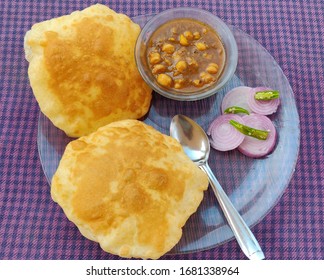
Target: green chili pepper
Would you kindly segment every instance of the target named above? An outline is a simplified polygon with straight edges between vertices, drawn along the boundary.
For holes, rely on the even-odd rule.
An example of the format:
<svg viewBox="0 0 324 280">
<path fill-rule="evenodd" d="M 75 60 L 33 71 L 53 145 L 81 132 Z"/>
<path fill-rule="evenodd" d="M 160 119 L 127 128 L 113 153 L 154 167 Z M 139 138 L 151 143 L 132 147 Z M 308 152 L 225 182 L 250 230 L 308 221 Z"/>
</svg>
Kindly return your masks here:
<svg viewBox="0 0 324 280">
<path fill-rule="evenodd" d="M 230 106 L 232 107 L 228 107 L 224 112 L 226 114 L 231 113 L 235 114 L 239 113 L 243 113 L 249 115 L 249 111 L 241 107 L 235 106 Z"/>
<path fill-rule="evenodd" d="M 266 140 L 268 136 L 269 132 L 268 131 L 256 129 L 242 124 L 236 121 L 232 120 L 230 120 L 229 123 L 234 126 L 237 130 L 246 135 L 249 136 L 256 138 L 260 140 Z"/>
<path fill-rule="evenodd" d="M 275 99 L 279 98 L 280 94 L 279 91 L 275 90 L 267 90 L 265 91 L 260 91 L 256 92 L 254 98 L 257 100 L 268 100 Z"/>
</svg>

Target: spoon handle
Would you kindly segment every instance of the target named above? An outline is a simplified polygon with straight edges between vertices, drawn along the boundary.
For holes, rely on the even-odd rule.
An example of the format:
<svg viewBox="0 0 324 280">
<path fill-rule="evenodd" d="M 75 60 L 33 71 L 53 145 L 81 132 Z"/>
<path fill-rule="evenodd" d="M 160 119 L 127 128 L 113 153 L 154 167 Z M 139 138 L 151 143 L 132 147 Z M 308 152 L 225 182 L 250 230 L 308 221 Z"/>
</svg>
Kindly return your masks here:
<svg viewBox="0 0 324 280">
<path fill-rule="evenodd" d="M 233 205 L 224 191 L 216 178 L 207 163 L 198 166 L 208 175 L 210 184 L 223 211 L 228 223 L 232 230 L 242 250 L 249 259 L 264 259 L 264 255 L 257 240 L 249 228 Z"/>
</svg>

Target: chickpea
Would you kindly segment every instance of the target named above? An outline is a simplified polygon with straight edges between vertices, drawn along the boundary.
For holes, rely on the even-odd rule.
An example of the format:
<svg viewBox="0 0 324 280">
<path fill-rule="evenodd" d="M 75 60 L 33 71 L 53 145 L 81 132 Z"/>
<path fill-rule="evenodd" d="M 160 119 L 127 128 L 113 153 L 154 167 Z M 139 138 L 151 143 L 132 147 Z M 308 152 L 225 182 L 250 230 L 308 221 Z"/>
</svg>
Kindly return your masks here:
<svg viewBox="0 0 324 280">
<path fill-rule="evenodd" d="M 157 74 L 164 73 L 166 71 L 166 67 L 164 65 L 160 64 L 157 64 L 153 66 L 152 72 L 153 74 Z"/>
<path fill-rule="evenodd" d="M 164 61 L 168 66 L 171 66 L 172 64 L 172 60 L 171 60 L 167 58 L 165 58 Z"/>
<path fill-rule="evenodd" d="M 207 49 L 207 48 L 206 44 L 202 43 L 203 42 L 200 42 L 196 43 L 196 46 L 199 51 L 203 51 Z"/>
<path fill-rule="evenodd" d="M 180 44 L 184 46 L 188 46 L 189 44 L 189 43 L 186 37 L 182 34 L 180 36 Z"/>
<path fill-rule="evenodd" d="M 210 83 L 216 80 L 215 79 L 211 74 L 205 72 L 201 72 L 203 73 L 200 73 L 200 77 L 203 82 L 206 83 Z"/>
<path fill-rule="evenodd" d="M 170 54 L 172 54 L 175 50 L 175 48 L 172 44 L 166 43 L 164 45 L 163 43 L 162 50 L 162 51 L 167 53 Z"/>
<path fill-rule="evenodd" d="M 181 56 L 177 50 L 175 53 L 173 53 L 172 57 L 174 61 L 177 61 L 181 59 Z"/>
<path fill-rule="evenodd" d="M 203 86 L 203 82 L 201 80 L 197 79 L 196 79 L 192 81 L 192 83 L 195 87 L 199 87 Z"/>
<path fill-rule="evenodd" d="M 172 78 L 166 74 L 159 74 L 157 78 L 157 82 L 161 85 L 165 87 L 171 87 L 172 82 Z"/>
<path fill-rule="evenodd" d="M 176 70 L 173 71 L 173 76 L 175 77 L 180 75 L 182 73 Z"/>
<path fill-rule="evenodd" d="M 194 37 L 191 31 L 185 31 L 183 34 L 186 39 L 191 40 L 194 38 Z"/>
<path fill-rule="evenodd" d="M 211 63 L 207 66 L 206 71 L 211 74 L 216 74 L 218 72 L 218 68 L 219 68 L 217 64 L 215 63 Z"/>
<path fill-rule="evenodd" d="M 203 53 L 203 57 L 207 59 L 211 59 L 212 58 L 211 54 L 205 53 Z"/>
<path fill-rule="evenodd" d="M 193 34 L 193 38 L 196 40 L 200 39 L 201 36 L 199 32 L 194 32 Z"/>
<path fill-rule="evenodd" d="M 197 62 L 194 58 L 188 57 L 187 56 L 186 60 L 188 64 L 191 69 L 197 69 L 199 66 Z"/>
<path fill-rule="evenodd" d="M 150 64 L 154 65 L 155 64 L 159 63 L 161 60 L 161 56 L 160 54 L 156 52 L 153 52 L 149 54 L 149 58 Z"/>
<path fill-rule="evenodd" d="M 182 47 L 184 46 L 181 47 L 174 52 L 172 56 L 174 60 L 178 60 L 182 58 L 181 57 L 185 55 L 186 51 L 187 53 L 186 47 Z"/>
<path fill-rule="evenodd" d="M 217 63 L 211 63 L 208 65 L 213 66 L 218 68 L 219 67 Z"/>
<path fill-rule="evenodd" d="M 184 79 L 176 79 L 174 82 L 174 87 L 175 89 L 179 89 L 183 87 L 184 85 Z"/>
<path fill-rule="evenodd" d="M 175 81 L 174 88 L 176 89 L 180 89 L 181 88 L 181 84 L 176 82 Z"/>
<path fill-rule="evenodd" d="M 177 62 L 175 66 L 178 71 L 182 73 L 183 72 L 187 69 L 187 65 L 186 61 L 180 60 L 181 61 Z"/>
</svg>

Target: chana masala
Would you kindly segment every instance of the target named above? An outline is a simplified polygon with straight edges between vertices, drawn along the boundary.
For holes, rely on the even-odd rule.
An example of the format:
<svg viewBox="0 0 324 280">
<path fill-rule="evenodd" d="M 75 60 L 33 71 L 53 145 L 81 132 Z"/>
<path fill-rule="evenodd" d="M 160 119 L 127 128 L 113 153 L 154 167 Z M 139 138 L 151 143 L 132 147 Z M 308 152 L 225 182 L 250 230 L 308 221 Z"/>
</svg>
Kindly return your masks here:
<svg viewBox="0 0 324 280">
<path fill-rule="evenodd" d="M 206 24 L 192 19 L 184 18 L 169 21 L 158 28 L 152 35 L 148 43 L 147 54 L 148 64 L 158 84 L 166 88 L 170 88 L 184 92 L 194 92 L 203 88 L 210 86 L 218 80 L 224 67 L 225 61 L 225 52 L 224 47 L 220 38 L 216 31 Z"/>
</svg>

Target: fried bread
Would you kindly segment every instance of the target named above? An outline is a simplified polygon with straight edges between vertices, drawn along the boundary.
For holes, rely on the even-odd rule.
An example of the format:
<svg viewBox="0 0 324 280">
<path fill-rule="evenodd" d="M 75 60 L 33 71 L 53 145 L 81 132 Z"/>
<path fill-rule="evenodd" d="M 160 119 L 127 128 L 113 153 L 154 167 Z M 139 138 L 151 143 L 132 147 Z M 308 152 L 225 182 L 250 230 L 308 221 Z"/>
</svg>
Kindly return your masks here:
<svg viewBox="0 0 324 280">
<path fill-rule="evenodd" d="M 52 198 L 61 206 L 69 220 L 73 222 L 84 236 L 99 243 L 105 251 L 127 258 L 157 259 L 170 250 L 178 243 L 182 235 L 182 229 L 188 219 L 197 209 L 202 200 L 204 191 L 208 188 L 208 177 L 185 154 L 180 144 L 174 139 L 161 133 L 145 123 L 135 120 L 124 120 L 115 122 L 100 128 L 95 132 L 73 141 L 68 144 L 56 172 L 53 177 L 51 187 Z"/>
<path fill-rule="evenodd" d="M 42 112 L 51 120 L 53 124 L 64 131 L 68 136 L 79 137 L 95 131 L 100 127 L 115 121 L 126 119 L 138 119 L 145 115 L 149 109 L 152 91 L 141 77 L 137 69 L 134 54 L 135 43 L 141 27 L 136 24 L 126 15 L 117 13 L 104 5 L 97 4 L 80 11 L 76 11 L 67 15 L 37 23 L 26 33 L 24 41 L 25 57 L 29 63 L 28 74 L 33 92 Z"/>
</svg>

